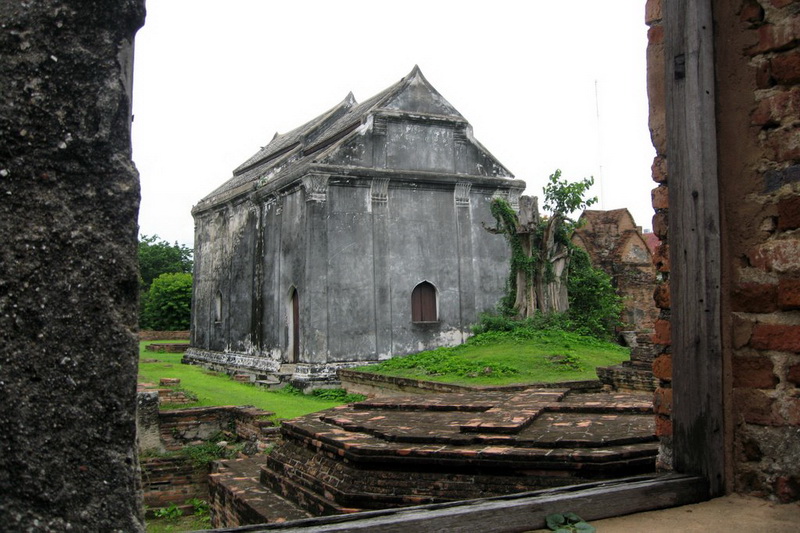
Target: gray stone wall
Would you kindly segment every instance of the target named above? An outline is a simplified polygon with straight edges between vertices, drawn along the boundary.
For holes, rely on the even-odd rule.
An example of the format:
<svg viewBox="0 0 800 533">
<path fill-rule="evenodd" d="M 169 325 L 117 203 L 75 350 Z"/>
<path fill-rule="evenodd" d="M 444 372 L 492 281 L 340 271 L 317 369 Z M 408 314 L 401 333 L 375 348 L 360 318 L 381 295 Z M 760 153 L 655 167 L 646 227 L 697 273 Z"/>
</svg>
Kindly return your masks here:
<svg viewBox="0 0 800 533">
<path fill-rule="evenodd" d="M 250 355 L 272 361 L 272 366 L 291 361 L 287 351 L 289 344 L 290 289 L 295 286 L 300 296 L 301 349 L 298 363 L 366 362 L 464 341 L 479 311 L 492 309 L 500 298 L 508 271 L 508 247 L 502 236 L 489 233 L 482 224 L 492 224 L 489 206 L 495 190 L 485 187 L 466 188 L 460 205 L 455 204 L 455 182 L 390 184 L 384 201 L 374 201 L 370 178 L 350 179 L 331 177 L 323 200 L 309 199 L 309 193 L 300 187 L 282 196 L 263 199 L 257 209 L 243 203 L 200 215 L 197 219 L 195 276 L 194 329 L 193 345 L 198 349 Z M 438 290 L 439 323 L 417 324 L 411 322 L 411 292 L 422 280 L 433 284 Z M 214 299 L 219 291 L 222 302 L 222 320 L 214 321 Z"/>
<path fill-rule="evenodd" d="M 136 254 L 139 189 L 137 172 L 130 159 L 130 98 L 133 36 L 144 20 L 144 1 L 120 0 L 98 3 L 60 0 L 43 0 L 35 2 L 0 2 L 0 186 L 0 396 L 0 528 L 9 531 L 144 531 L 135 437 L 137 341 L 136 333 L 138 280 Z"/>
</svg>

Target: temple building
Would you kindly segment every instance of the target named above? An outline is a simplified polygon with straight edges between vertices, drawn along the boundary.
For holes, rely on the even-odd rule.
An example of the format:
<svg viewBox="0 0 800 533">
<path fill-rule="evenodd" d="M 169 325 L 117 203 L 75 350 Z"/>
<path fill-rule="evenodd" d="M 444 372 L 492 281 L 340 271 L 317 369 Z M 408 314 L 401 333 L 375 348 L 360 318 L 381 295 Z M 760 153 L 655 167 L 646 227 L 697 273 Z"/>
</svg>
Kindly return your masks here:
<svg viewBox="0 0 800 533">
<path fill-rule="evenodd" d="M 481 311 L 493 309 L 502 295 L 508 272 L 509 248 L 503 236 L 490 233 L 483 227 L 494 222 L 489 210 L 492 198 L 500 196 L 516 206 L 524 186 L 473 137 L 471 126 L 461 114 L 438 93 L 416 66 L 405 78 L 359 105 L 351 94 L 330 110 L 287 134 L 276 134 L 270 143 L 233 171 L 233 176 L 195 206 L 195 263 L 191 345 L 184 361 L 240 371 L 262 379 L 279 376 L 301 386 L 332 379 L 337 369 L 464 341 Z"/>
</svg>

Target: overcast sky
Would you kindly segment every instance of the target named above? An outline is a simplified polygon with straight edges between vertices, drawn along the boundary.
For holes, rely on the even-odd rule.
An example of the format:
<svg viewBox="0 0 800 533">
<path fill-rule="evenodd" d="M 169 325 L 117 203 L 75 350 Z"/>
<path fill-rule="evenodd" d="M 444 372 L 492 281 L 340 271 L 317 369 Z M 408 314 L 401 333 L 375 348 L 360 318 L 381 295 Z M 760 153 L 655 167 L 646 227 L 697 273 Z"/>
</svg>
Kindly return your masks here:
<svg viewBox="0 0 800 533">
<path fill-rule="evenodd" d="M 141 174 L 140 233 L 193 245 L 192 206 L 231 176 L 232 170 L 269 142 L 276 132 L 285 133 L 331 108 L 352 91 L 360 103 L 406 76 L 417 63 L 430 83 L 473 125 L 475 137 L 527 186 L 526 194 L 539 196 L 548 176 L 559 167 L 570 181 L 593 175 L 597 182 L 591 194 L 601 197 L 597 209 L 629 208 L 639 226 L 651 227 L 650 167 L 654 153 L 648 133 L 645 69 L 646 31 L 643 0 L 497 1 L 485 2 L 437 0 L 392 2 L 371 1 L 149 0 L 146 24 L 136 37 L 133 136 L 134 160 Z"/>
</svg>

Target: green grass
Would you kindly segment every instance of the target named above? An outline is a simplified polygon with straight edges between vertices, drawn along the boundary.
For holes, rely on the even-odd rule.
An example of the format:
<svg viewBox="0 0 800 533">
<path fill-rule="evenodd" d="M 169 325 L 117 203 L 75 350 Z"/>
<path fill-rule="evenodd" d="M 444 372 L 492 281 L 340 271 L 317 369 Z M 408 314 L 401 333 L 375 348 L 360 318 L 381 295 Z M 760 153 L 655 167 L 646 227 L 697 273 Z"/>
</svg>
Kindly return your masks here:
<svg viewBox="0 0 800 533">
<path fill-rule="evenodd" d="M 629 350 L 621 346 L 572 333 L 557 331 L 521 329 L 509 332 L 490 332 L 477 335 L 462 345 L 451 348 L 442 348 L 392 359 L 376 365 L 361 367 L 357 369 L 385 375 L 465 385 L 504 385 L 526 383 L 552 383 L 568 381 L 596 379 L 595 367 L 614 365 L 630 358 Z"/>
<path fill-rule="evenodd" d="M 148 518 L 146 521 L 146 533 L 171 533 L 186 532 L 209 529 L 211 524 L 194 515 L 188 515 L 175 518 Z"/>
<path fill-rule="evenodd" d="M 169 341 L 141 341 L 140 346 L 139 383 L 150 383 L 157 386 L 161 378 L 180 378 L 181 382 L 179 387 L 197 398 L 197 402 L 174 407 L 179 408 L 230 405 L 252 405 L 260 409 L 274 412 L 277 418 L 287 419 L 330 408 L 346 402 L 339 400 L 318 398 L 314 396 L 299 394 L 290 392 L 270 391 L 249 384 L 232 381 L 227 375 L 209 372 L 201 367 L 181 364 L 182 354 L 147 351 L 144 346 L 154 343 L 171 342 Z M 156 360 L 159 362 L 144 362 L 149 360 Z"/>
</svg>

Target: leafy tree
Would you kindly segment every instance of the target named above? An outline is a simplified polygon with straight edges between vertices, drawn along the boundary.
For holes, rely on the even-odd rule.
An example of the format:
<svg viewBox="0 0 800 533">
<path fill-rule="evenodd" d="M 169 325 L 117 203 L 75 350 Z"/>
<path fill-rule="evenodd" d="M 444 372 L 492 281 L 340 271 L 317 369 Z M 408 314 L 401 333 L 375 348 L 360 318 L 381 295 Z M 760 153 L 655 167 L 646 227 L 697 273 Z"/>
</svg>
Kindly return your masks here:
<svg viewBox="0 0 800 533">
<path fill-rule="evenodd" d="M 567 216 L 574 211 L 588 207 L 597 202 L 596 197 L 584 201 L 584 195 L 595 181 L 591 177 L 572 183 L 561 179 L 561 170 L 556 170 L 549 178 L 544 189 L 544 207 L 552 212 L 549 217 L 540 217 L 536 198 L 521 197 L 519 216 L 504 199 L 494 199 L 491 210 L 498 227 L 489 230 L 505 235 L 511 246 L 512 255 L 507 293 L 501 304 L 504 313 L 519 318 L 531 317 L 538 312 L 565 312 L 569 307 L 567 286 L 568 270 L 572 248 L 569 239 L 569 233 L 575 223 Z"/>
<path fill-rule="evenodd" d="M 140 283 L 143 291 L 147 291 L 155 278 L 164 273 L 191 273 L 193 268 L 192 249 L 177 243 L 171 245 L 156 235 L 151 236 L 143 235 L 139 239 L 138 251 L 140 274 Z"/>
<path fill-rule="evenodd" d="M 192 289 L 192 275 L 188 273 L 165 273 L 157 277 L 152 283 L 148 292 L 140 322 L 141 327 L 149 329 L 168 331 L 189 329 L 190 325 Z"/>
</svg>

